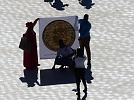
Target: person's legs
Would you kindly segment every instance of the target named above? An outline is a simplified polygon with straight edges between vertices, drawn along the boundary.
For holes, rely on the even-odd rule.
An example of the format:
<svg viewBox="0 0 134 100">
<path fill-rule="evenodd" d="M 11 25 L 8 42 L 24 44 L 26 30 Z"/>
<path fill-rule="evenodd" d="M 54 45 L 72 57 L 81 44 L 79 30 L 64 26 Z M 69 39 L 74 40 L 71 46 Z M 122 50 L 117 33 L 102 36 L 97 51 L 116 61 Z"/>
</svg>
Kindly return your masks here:
<svg viewBox="0 0 134 100">
<path fill-rule="evenodd" d="M 72 62 L 69 67 L 70 70 L 73 71 L 75 67 L 75 61 L 72 61 Z"/>
<path fill-rule="evenodd" d="M 77 91 L 79 91 L 75 94 L 77 95 L 80 95 L 80 80 L 79 79 L 81 78 L 77 79 L 76 83 L 77 87 Z"/>
<path fill-rule="evenodd" d="M 55 70 L 56 60 L 57 62 L 57 58 L 56 56 L 53 67 L 52 66 L 52 70 Z"/>
<path fill-rule="evenodd" d="M 59 67 L 60 71 L 64 70 L 64 65 L 62 65 Z"/>
<path fill-rule="evenodd" d="M 70 66 L 72 62 L 72 58 L 66 58 L 63 62 L 62 60 L 62 65 L 66 66 Z"/>
<path fill-rule="evenodd" d="M 63 66 L 70 66 L 72 62 L 72 59 L 70 58 L 66 58 L 66 59 L 62 61 L 63 60 L 60 61 L 61 63 L 60 62 L 61 66 L 59 69 L 61 70 L 65 67 Z"/>
<path fill-rule="evenodd" d="M 85 78 L 85 68 L 82 68 L 81 71 L 80 76 L 81 74 L 82 83 L 83 81 L 84 88 L 83 92 L 87 92 L 87 86 Z"/>
<path fill-rule="evenodd" d="M 74 69 L 74 73 L 76 81 L 77 90 L 78 92 L 77 91 L 76 95 L 80 95 L 80 77 L 79 70 L 80 69 L 76 68 Z"/>
<path fill-rule="evenodd" d="M 87 65 L 89 65 L 91 62 L 91 56 L 90 45 L 89 47 L 90 43 L 90 37 L 86 37 L 83 42 L 85 43 L 83 43 L 86 50 L 87 55 L 88 59 Z"/>
<path fill-rule="evenodd" d="M 79 39 L 79 44 L 80 48 L 84 51 L 84 46 L 82 38 L 80 41 Z"/>
<path fill-rule="evenodd" d="M 54 64 L 52 68 L 52 70 L 55 70 L 55 65 L 56 65 L 54 61 Z"/>
<path fill-rule="evenodd" d="M 57 57 L 56 56 L 53 67 L 52 66 L 52 70 L 55 70 L 55 65 L 59 63 L 60 61 L 61 60 Z"/>
</svg>

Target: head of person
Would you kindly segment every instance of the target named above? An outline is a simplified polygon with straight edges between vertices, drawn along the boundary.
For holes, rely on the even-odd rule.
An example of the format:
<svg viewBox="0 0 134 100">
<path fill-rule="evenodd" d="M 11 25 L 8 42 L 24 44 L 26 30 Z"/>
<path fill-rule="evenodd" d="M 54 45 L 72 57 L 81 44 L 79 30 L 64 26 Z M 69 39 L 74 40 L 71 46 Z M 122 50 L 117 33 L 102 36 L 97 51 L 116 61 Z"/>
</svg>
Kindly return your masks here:
<svg viewBox="0 0 134 100">
<path fill-rule="evenodd" d="M 84 53 L 84 52 L 81 48 L 77 48 L 77 49 L 76 53 L 77 51 L 76 55 L 80 57 L 83 57 Z"/>
<path fill-rule="evenodd" d="M 83 21 L 88 21 L 88 16 L 89 18 L 88 14 L 85 14 L 83 19 L 85 20 Z"/>
<path fill-rule="evenodd" d="M 33 28 L 33 23 L 31 22 L 27 22 L 26 25 L 27 28 Z"/>
<path fill-rule="evenodd" d="M 65 45 L 63 41 L 63 40 L 60 39 L 58 42 L 60 47 L 63 48 Z"/>
</svg>

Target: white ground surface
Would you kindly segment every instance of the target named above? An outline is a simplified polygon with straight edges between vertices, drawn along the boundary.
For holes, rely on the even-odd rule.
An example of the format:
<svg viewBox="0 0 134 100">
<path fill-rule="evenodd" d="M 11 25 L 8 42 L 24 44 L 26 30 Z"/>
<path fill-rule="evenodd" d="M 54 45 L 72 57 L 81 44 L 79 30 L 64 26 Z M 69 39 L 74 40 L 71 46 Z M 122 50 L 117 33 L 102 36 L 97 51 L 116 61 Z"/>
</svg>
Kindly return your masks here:
<svg viewBox="0 0 134 100">
<path fill-rule="evenodd" d="M 70 5 L 64 8 L 66 9 L 61 11 L 50 6 L 50 4 L 41 0 L 0 0 L 0 70 L 0 100 L 77 100 L 79 99 L 72 90 L 76 87 L 74 82 L 67 81 L 70 79 L 65 79 L 62 77 L 65 82 L 65 85 L 60 82 L 57 84 L 52 84 L 59 80 L 54 79 L 55 74 L 60 81 L 60 76 L 64 76 L 66 74 L 59 71 L 52 72 L 47 69 L 51 69 L 54 59 L 43 60 L 39 60 L 41 65 L 38 70 L 38 82 L 41 83 L 41 81 L 48 81 L 48 85 L 39 86 L 35 84 L 35 87 L 28 87 L 26 82 L 21 82 L 20 78 L 25 76 L 23 72 L 24 68 L 22 63 L 23 61 L 23 52 L 18 47 L 20 39 L 22 35 L 26 30 L 25 23 L 28 21 L 32 21 L 36 18 L 54 17 L 59 16 L 78 15 L 81 19 L 86 12 L 90 15 L 89 19 L 92 24 L 91 35 L 91 41 L 92 63 L 92 75 L 94 79 L 91 84 L 88 84 L 88 93 L 84 100 L 134 100 L 134 19 L 134 0 L 93 0 L 94 4 L 91 9 L 86 9 L 78 3 L 80 2 L 76 0 L 62 0 L 63 3 Z M 38 41 L 38 23 L 35 28 L 37 35 L 37 43 Z M 84 94 L 81 89 L 81 99 L 84 98 Z M 71 72 L 67 71 L 65 72 L 72 74 Z M 42 70 L 45 73 L 41 74 Z M 80 88 L 83 88 L 82 83 Z M 40 76 L 44 74 L 46 76 Z"/>
</svg>

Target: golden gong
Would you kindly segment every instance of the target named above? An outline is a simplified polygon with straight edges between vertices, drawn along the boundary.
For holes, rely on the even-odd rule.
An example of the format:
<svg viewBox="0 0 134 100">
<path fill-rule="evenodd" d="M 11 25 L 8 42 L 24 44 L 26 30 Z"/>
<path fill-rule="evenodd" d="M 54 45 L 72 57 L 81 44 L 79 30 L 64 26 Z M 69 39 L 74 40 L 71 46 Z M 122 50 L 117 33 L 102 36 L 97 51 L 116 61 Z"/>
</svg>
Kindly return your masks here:
<svg viewBox="0 0 134 100">
<path fill-rule="evenodd" d="M 59 46 L 58 42 L 61 38 L 65 44 L 68 45 L 72 46 L 75 40 L 76 35 L 75 32 L 74 28 L 73 27 L 69 22 L 62 20 L 56 20 L 51 22 L 44 28 L 44 30 L 42 36 L 43 41 L 45 46 L 49 49 L 56 52 L 58 50 Z"/>
</svg>

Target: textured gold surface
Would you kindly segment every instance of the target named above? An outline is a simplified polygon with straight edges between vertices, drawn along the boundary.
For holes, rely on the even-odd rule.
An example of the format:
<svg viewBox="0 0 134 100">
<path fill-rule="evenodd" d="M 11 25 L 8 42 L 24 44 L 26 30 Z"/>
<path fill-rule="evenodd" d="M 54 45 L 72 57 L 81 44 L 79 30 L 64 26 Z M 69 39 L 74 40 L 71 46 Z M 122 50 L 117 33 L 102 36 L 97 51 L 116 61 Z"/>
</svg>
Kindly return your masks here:
<svg viewBox="0 0 134 100">
<path fill-rule="evenodd" d="M 75 31 L 73 27 L 69 22 L 62 20 L 56 20 L 51 22 L 44 28 L 44 30 L 42 36 L 43 41 L 45 46 L 49 49 L 53 51 L 58 51 L 56 50 L 60 47 L 59 46 L 58 42 L 61 38 L 65 44 L 68 45 L 72 46 L 73 42 L 74 43 L 76 35 L 75 36 Z"/>
</svg>

